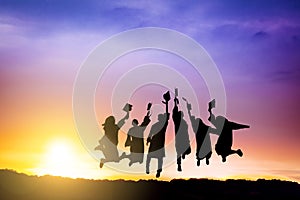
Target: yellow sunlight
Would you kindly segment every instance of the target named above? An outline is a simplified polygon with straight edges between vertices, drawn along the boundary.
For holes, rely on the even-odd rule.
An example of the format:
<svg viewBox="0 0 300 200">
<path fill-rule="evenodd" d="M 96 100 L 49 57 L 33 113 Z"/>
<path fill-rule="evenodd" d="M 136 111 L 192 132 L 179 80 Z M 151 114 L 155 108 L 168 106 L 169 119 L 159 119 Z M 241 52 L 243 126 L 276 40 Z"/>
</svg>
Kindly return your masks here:
<svg viewBox="0 0 300 200">
<path fill-rule="evenodd" d="M 77 149 L 75 145 L 67 140 L 60 139 L 62 140 L 57 140 L 52 142 L 47 146 L 45 151 L 43 154 L 43 158 L 41 162 L 38 167 L 34 169 L 35 173 L 40 176 L 45 175 L 50 175 L 67 177 L 74 178 L 100 178 L 99 174 L 95 173 L 99 170 L 97 164 L 94 164 L 93 160 L 89 157 L 82 153 Z"/>
</svg>

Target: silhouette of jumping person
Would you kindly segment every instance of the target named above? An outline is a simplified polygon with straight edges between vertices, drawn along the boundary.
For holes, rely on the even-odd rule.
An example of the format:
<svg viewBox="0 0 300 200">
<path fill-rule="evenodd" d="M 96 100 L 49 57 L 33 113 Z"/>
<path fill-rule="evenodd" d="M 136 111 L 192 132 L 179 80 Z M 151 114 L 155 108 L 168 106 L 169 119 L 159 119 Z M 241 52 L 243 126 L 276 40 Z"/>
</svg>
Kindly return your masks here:
<svg viewBox="0 0 300 200">
<path fill-rule="evenodd" d="M 170 113 L 168 111 L 168 103 L 170 99 L 170 94 L 168 90 L 163 96 L 164 100 L 166 100 L 162 102 L 165 104 L 166 110 L 164 114 L 159 114 L 158 117 L 158 122 L 152 125 L 152 126 L 150 130 L 149 135 L 147 138 L 147 146 L 150 142 L 150 145 L 148 151 L 146 162 L 146 173 L 149 174 L 149 170 L 151 158 L 156 158 L 158 161 L 158 166 L 156 176 L 157 178 L 160 177 L 160 173 L 162 172 L 163 160 L 165 156 L 165 148 L 164 150 L 165 142 L 165 136 L 168 123 L 170 117 Z"/>
<path fill-rule="evenodd" d="M 138 163 L 136 162 L 142 163 L 144 158 L 144 132 L 146 128 L 150 122 L 150 109 L 152 104 L 148 103 L 147 109 L 147 113 L 143 120 L 143 122 L 139 125 L 138 126 L 138 121 L 137 119 L 133 119 L 132 123 L 132 127 L 129 129 L 127 137 L 125 144 L 125 147 L 128 146 L 130 147 L 130 154 L 126 155 L 125 152 L 121 155 L 120 159 L 128 158 L 130 160 L 129 165 L 130 166 L 134 163 Z"/>
<path fill-rule="evenodd" d="M 129 117 L 129 113 L 132 109 L 132 105 L 128 104 L 127 103 L 123 109 L 126 113 L 126 114 L 116 125 L 114 116 L 111 116 L 107 117 L 104 124 L 102 124 L 104 131 L 104 135 L 99 141 L 99 145 L 94 149 L 102 151 L 105 158 L 100 159 L 100 168 L 102 168 L 105 162 L 119 162 L 120 159 L 119 154 L 117 147 L 118 143 L 118 132 L 120 129 L 125 123 L 125 122 Z"/>
<path fill-rule="evenodd" d="M 209 165 L 209 159 L 211 158 L 212 152 L 212 147 L 211 143 L 210 134 L 208 133 L 216 133 L 216 129 L 213 128 L 207 125 L 203 122 L 201 118 L 197 118 L 193 115 L 191 113 L 192 107 L 190 103 L 184 98 L 182 99 L 186 102 L 187 108 L 192 127 L 196 137 L 196 154 L 197 166 L 200 166 L 200 160 L 206 159 L 206 164 Z"/>
<path fill-rule="evenodd" d="M 183 111 L 179 111 L 178 107 L 179 101 L 177 97 L 178 97 L 178 90 L 176 87 L 175 92 L 174 105 L 172 114 L 172 118 L 174 123 L 175 129 L 175 145 L 177 156 L 177 169 L 178 171 L 182 171 L 181 162 L 181 158 L 185 160 L 185 156 L 191 153 L 190 140 L 189 141 L 188 129 L 188 125 L 186 121 L 183 119 L 184 115 Z"/>
<path fill-rule="evenodd" d="M 243 155 L 243 153 L 241 149 L 234 150 L 232 149 L 233 139 L 233 130 L 237 130 L 246 128 L 250 128 L 250 126 L 237 123 L 230 121 L 226 118 L 223 116 L 219 116 L 215 117 L 215 116 L 212 112 L 212 108 L 216 107 L 215 106 L 215 100 L 211 100 L 209 108 L 210 115 L 209 120 L 216 128 L 219 135 L 217 142 L 215 146 L 216 153 L 222 157 L 222 161 L 226 163 L 226 157 L 232 154 L 238 154 L 241 158 Z"/>
</svg>

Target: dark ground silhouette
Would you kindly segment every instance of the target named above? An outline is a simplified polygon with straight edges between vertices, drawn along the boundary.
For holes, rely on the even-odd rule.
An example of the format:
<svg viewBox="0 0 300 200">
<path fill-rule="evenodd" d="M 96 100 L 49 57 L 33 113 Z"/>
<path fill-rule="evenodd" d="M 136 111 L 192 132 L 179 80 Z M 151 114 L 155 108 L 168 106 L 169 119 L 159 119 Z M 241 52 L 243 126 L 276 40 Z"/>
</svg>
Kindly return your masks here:
<svg viewBox="0 0 300 200">
<path fill-rule="evenodd" d="M 96 199 L 116 199 L 120 200 L 135 199 L 158 199 L 185 198 L 185 200 L 194 199 L 272 199 L 300 199 L 300 186 L 297 182 L 274 180 L 270 180 L 258 179 L 257 181 L 237 180 L 230 180 L 222 181 L 206 179 L 191 179 L 187 180 L 179 179 L 174 179 L 170 181 L 150 180 L 131 181 L 119 180 L 112 181 L 106 180 L 98 180 L 76 179 L 48 176 L 43 176 L 39 177 L 22 174 L 9 170 L 0 170 L 0 199 L 11 200 L 20 199 L 24 200 L 31 199 L 55 200 L 62 199 L 66 200 L 71 198 L 72 200 L 79 199 L 89 200 Z"/>
</svg>

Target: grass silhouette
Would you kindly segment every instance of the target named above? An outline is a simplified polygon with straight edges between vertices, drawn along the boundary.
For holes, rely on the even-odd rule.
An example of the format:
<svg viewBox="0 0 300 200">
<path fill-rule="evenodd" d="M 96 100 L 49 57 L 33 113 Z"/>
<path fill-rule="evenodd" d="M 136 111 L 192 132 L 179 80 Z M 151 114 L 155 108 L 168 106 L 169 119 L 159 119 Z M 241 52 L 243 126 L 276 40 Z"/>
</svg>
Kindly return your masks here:
<svg viewBox="0 0 300 200">
<path fill-rule="evenodd" d="M 129 181 L 127 180 L 99 180 L 77 179 L 66 178 L 46 175 L 41 177 L 35 176 L 30 176 L 10 170 L 4 169 L 0 171 L 0 199 L 20 199 L 24 200 L 31 199 L 42 199 L 46 200 L 61 199 L 82 199 L 86 200 L 99 199 L 118 199 L 122 200 L 131 199 L 154 199 L 152 200 L 163 199 L 178 198 L 186 200 L 191 199 L 215 199 L 219 198 L 226 199 L 264 199 L 268 198 L 283 199 L 300 199 L 300 185 L 296 182 L 276 180 L 271 180 L 259 179 L 255 181 L 241 180 L 236 180 L 230 179 L 225 181 L 205 179 L 174 179 L 170 181 L 150 180 Z"/>
</svg>

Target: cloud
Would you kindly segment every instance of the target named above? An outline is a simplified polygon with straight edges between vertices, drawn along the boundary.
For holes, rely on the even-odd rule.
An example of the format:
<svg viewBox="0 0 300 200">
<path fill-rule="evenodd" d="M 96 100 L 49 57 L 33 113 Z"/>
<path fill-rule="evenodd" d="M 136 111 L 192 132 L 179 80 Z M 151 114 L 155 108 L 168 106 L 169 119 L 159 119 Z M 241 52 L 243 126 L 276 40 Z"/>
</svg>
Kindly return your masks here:
<svg viewBox="0 0 300 200">
<path fill-rule="evenodd" d="M 253 36 L 255 38 L 259 38 L 257 39 L 263 38 L 261 39 L 266 38 L 270 35 L 266 32 L 264 31 L 260 31 L 256 32 Z"/>
<path fill-rule="evenodd" d="M 158 26 L 173 29 L 184 33 L 196 40 L 207 49 L 225 71 L 230 71 L 244 69 L 250 66 L 247 73 L 261 73 L 264 77 L 266 73 L 275 79 L 281 79 L 289 76 L 285 73 L 271 74 L 270 65 L 275 70 L 281 69 L 284 62 L 293 62 L 287 67 L 294 69 L 294 64 L 298 62 L 300 21 L 299 2 L 265 1 L 255 1 L 242 2 L 233 0 L 224 2 L 215 0 L 209 1 L 122 1 L 103 1 L 91 0 L 87 1 L 71 0 L 60 1 L 56 0 L 49 1 L 33 0 L 24 1 L 10 0 L 0 1 L 0 30 L 1 48 L 5 48 L 23 46 L 27 47 L 32 41 L 41 40 L 51 41 L 51 38 L 56 38 L 60 35 L 83 35 L 77 39 L 84 42 L 92 41 L 89 35 L 93 35 L 93 41 L 99 41 L 96 36 L 101 34 L 101 40 L 114 34 L 133 28 L 148 26 Z M 64 45 L 68 44 L 61 41 Z"/>
<path fill-rule="evenodd" d="M 49 1 L 35 0 L 20 1 L 14 0 L 0 0 L 1 5 L 0 10 L 1 16 L 10 16 L 17 19 L 22 19 L 22 21 L 32 22 L 36 27 L 46 31 L 66 29 L 83 29 L 102 30 L 112 28 L 127 29 L 131 27 L 150 26 L 160 26 L 170 28 L 180 29 L 184 28 L 197 29 L 201 31 L 205 26 L 202 25 L 209 24 L 215 26 L 219 26 L 231 24 L 252 26 L 262 24 L 264 26 L 266 21 L 276 22 L 278 18 L 287 18 L 289 22 L 294 21 L 296 25 L 299 20 L 294 16 L 299 16 L 298 12 L 300 3 L 295 3 L 278 1 L 270 3 L 270 1 L 251 1 L 247 2 L 233 1 L 187 1 L 132 1 L 105 1 L 90 0 L 86 1 L 72 0 L 66 0 L 62 1 L 56 0 Z M 281 13 L 279 17 L 278 13 Z"/>
<path fill-rule="evenodd" d="M 55 0 L 51 1 L 42 1 L 30 0 L 28 1 L 3 1 L 1 5 L 0 11 L 2 18 L 6 18 L 6 23 L 10 23 L 19 26 L 33 27 L 32 28 L 35 32 L 42 33 L 81 30 L 98 30 L 105 31 L 105 29 L 111 29 L 117 26 L 124 27 L 130 27 L 138 24 L 141 18 L 140 15 L 142 15 L 141 10 L 138 9 L 122 7 L 114 5 L 108 1 L 77 1 L 79 0 L 71 1 L 70 0 L 64 1 L 59 1 Z M 16 23 L 17 19 L 19 23 Z"/>
<path fill-rule="evenodd" d="M 271 80 L 276 82 L 279 81 L 298 81 L 300 78 L 300 72 L 299 68 L 294 69 L 292 68 L 286 68 L 284 69 L 278 70 L 270 74 L 270 78 Z"/>
</svg>

